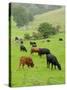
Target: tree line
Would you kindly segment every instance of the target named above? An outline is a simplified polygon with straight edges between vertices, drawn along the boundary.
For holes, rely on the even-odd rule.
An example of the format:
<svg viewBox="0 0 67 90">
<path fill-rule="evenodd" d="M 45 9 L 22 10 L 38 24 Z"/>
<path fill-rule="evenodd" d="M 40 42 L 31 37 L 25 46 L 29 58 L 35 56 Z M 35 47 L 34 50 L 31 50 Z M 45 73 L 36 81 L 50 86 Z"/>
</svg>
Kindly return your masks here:
<svg viewBox="0 0 67 90">
<path fill-rule="evenodd" d="M 28 25 L 29 22 L 33 20 L 34 20 L 34 15 L 41 14 L 45 12 L 49 12 L 48 11 L 56 9 L 61 8 L 61 6 L 50 5 L 38 4 L 26 4 L 22 3 L 24 4 L 18 3 L 12 3 L 11 6 L 11 16 L 13 16 L 13 20 L 16 22 L 16 26 L 21 27 L 26 26 L 24 25 Z"/>
<path fill-rule="evenodd" d="M 24 34 L 24 39 L 31 40 L 32 40 L 45 39 L 51 37 L 49 36 L 54 35 L 58 33 L 59 31 L 60 33 L 59 29 L 60 31 L 60 26 L 59 25 L 53 26 L 52 24 L 45 22 L 43 23 L 41 23 L 38 28 L 37 31 L 38 32 L 32 32 L 32 36 L 31 37 L 29 33 Z"/>
</svg>

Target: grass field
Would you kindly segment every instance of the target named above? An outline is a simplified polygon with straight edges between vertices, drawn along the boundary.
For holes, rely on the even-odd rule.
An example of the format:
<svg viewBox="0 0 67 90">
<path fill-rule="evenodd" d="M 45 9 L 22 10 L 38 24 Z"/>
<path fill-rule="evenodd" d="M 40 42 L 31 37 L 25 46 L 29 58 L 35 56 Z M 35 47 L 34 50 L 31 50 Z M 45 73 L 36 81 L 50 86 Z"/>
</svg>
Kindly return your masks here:
<svg viewBox="0 0 67 90">
<path fill-rule="evenodd" d="M 13 87 L 18 86 L 32 86 L 36 85 L 34 86 L 41 85 L 48 85 L 63 84 L 65 83 L 65 49 L 64 42 L 65 44 L 64 39 L 65 41 L 64 36 L 64 8 L 60 9 L 53 11 L 43 14 L 41 14 L 37 16 L 36 15 L 34 21 L 29 23 L 29 26 L 32 26 L 28 28 L 28 31 L 24 31 L 23 29 L 22 31 L 20 30 L 24 28 L 19 29 L 15 26 L 15 22 L 13 21 L 12 20 L 11 35 L 11 80 L 12 78 L 11 83 Z M 47 70 L 46 63 L 46 55 L 45 55 L 40 58 L 37 54 L 33 54 L 31 55 L 30 52 L 31 47 L 29 43 L 30 42 L 26 40 L 25 39 L 24 44 L 26 47 L 28 51 L 29 52 L 24 52 L 20 51 L 19 47 L 19 43 L 15 42 L 14 37 L 15 39 L 15 36 L 23 37 L 24 33 L 27 33 L 25 32 L 32 34 L 33 29 L 34 30 L 38 30 L 37 29 L 40 23 L 45 22 L 47 22 L 45 21 L 52 23 L 54 25 L 60 24 L 59 25 L 61 26 L 61 31 L 63 31 L 63 33 L 58 33 L 58 34 L 53 36 L 49 38 L 51 41 L 52 42 L 48 42 L 47 43 L 45 39 L 40 40 L 36 40 L 38 48 L 39 47 L 49 48 L 50 49 L 52 54 L 54 54 L 57 58 L 61 65 L 62 69 L 61 71 L 53 69 L 54 70 L 48 69 Z M 19 64 L 19 60 L 21 56 L 31 56 L 33 60 L 34 64 L 35 64 L 34 68 L 28 68 L 26 65 L 24 68 L 18 69 Z M 59 41 L 59 37 L 62 37 L 63 39 L 63 41 Z"/>
</svg>

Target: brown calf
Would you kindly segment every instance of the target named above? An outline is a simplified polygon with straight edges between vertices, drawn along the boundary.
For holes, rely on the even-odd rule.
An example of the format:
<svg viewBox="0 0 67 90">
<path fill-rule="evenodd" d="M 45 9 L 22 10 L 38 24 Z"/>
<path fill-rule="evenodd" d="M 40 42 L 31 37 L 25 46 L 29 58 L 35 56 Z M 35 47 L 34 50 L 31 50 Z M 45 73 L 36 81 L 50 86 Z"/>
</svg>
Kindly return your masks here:
<svg viewBox="0 0 67 90">
<path fill-rule="evenodd" d="M 22 56 L 20 59 L 19 67 L 19 69 L 22 64 L 23 68 L 25 64 L 26 65 L 29 67 L 29 66 L 34 67 L 34 64 L 31 57 Z"/>
</svg>

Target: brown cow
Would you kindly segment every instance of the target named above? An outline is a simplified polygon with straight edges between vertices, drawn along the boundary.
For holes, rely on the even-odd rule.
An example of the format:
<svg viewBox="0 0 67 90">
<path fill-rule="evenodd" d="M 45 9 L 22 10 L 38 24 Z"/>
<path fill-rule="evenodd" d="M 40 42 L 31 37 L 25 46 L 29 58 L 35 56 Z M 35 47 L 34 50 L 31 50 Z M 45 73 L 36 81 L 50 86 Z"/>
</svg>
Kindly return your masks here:
<svg viewBox="0 0 67 90">
<path fill-rule="evenodd" d="M 19 69 L 22 64 L 23 68 L 25 64 L 26 65 L 29 67 L 29 66 L 34 67 L 34 64 L 31 57 L 22 56 L 20 59 L 19 67 Z"/>
<path fill-rule="evenodd" d="M 39 51 L 39 48 L 35 47 L 32 47 L 31 50 L 31 54 L 35 52 L 36 53 L 40 52 Z"/>
</svg>

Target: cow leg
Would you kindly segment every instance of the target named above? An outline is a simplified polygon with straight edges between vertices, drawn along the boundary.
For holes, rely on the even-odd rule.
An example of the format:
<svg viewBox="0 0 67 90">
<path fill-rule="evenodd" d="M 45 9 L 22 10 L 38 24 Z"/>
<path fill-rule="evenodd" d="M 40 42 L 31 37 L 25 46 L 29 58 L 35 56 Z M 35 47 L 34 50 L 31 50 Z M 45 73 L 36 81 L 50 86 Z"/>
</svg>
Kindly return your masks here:
<svg viewBox="0 0 67 90">
<path fill-rule="evenodd" d="M 50 63 L 47 59 L 47 68 L 50 68 Z"/>
<path fill-rule="evenodd" d="M 31 51 L 31 55 L 33 52 L 34 51 Z"/>
<path fill-rule="evenodd" d="M 49 66 L 49 62 L 47 60 L 47 69 Z"/>
<path fill-rule="evenodd" d="M 28 66 L 29 69 L 30 67 L 30 65 L 26 65 Z"/>
<path fill-rule="evenodd" d="M 22 68 L 24 69 L 24 64 L 22 64 Z"/>
<path fill-rule="evenodd" d="M 50 63 L 48 61 L 48 68 L 50 68 Z"/>
<path fill-rule="evenodd" d="M 51 69 L 53 69 L 53 64 L 51 64 Z"/>
<path fill-rule="evenodd" d="M 55 68 L 56 70 L 56 65 L 54 66 Z"/>
<path fill-rule="evenodd" d="M 19 64 L 19 69 L 21 66 L 21 61 Z"/>
<path fill-rule="evenodd" d="M 21 49 L 20 47 L 20 51 L 23 51 L 22 47 Z"/>
<path fill-rule="evenodd" d="M 38 51 L 38 55 L 41 57 L 42 56 Z"/>
<path fill-rule="evenodd" d="M 42 56 L 43 55 L 39 55 L 41 59 Z"/>
<path fill-rule="evenodd" d="M 39 51 L 38 54 L 40 57 Z"/>
</svg>

